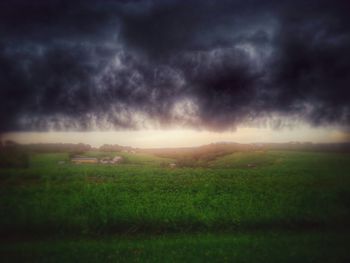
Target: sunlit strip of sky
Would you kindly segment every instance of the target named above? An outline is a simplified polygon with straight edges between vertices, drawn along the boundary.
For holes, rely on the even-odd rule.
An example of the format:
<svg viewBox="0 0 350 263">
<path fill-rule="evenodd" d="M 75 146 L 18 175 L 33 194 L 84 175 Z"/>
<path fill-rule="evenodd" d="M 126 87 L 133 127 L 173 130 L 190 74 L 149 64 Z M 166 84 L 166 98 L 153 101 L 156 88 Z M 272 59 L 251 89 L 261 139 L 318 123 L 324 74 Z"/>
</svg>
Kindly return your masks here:
<svg viewBox="0 0 350 263">
<path fill-rule="evenodd" d="M 197 146 L 211 143 L 220 142 L 254 143 L 263 142 L 288 142 L 292 141 L 322 143 L 329 143 L 346 142 L 350 141 L 350 134 L 339 129 L 331 128 L 317 128 L 306 126 L 291 129 L 287 128 L 277 130 L 269 128 L 256 128 L 246 127 L 238 128 L 236 131 L 224 132 L 198 131 L 186 129 L 169 130 L 149 130 L 127 131 L 106 131 L 102 132 L 98 131 L 90 132 L 19 132 L 3 134 L 2 140 L 13 140 L 20 143 L 85 143 L 97 147 L 106 144 L 116 144 L 135 147 L 144 148 L 175 147 L 186 147 Z"/>
</svg>

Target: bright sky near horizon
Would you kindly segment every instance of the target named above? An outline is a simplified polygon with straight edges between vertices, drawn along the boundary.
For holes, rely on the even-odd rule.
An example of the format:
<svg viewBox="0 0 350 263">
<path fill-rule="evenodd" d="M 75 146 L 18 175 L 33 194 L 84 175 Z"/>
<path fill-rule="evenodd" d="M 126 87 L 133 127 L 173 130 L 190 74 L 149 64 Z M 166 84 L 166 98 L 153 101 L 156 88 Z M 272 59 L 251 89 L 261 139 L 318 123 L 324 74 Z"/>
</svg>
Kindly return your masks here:
<svg viewBox="0 0 350 263">
<path fill-rule="evenodd" d="M 198 131 L 188 129 L 166 130 L 112 131 L 74 132 L 21 132 L 7 133 L 2 135 L 2 140 L 13 140 L 19 143 L 85 143 L 97 147 L 106 144 L 116 144 L 135 147 L 146 148 L 171 147 L 189 147 L 218 142 L 233 142 L 244 143 L 267 142 L 287 142 L 294 141 L 319 143 L 342 142 L 350 141 L 350 134 L 334 128 L 317 128 L 306 126 L 295 128 L 287 128 L 275 130 L 270 128 L 253 128 L 249 127 L 239 128 L 235 131 L 224 132 Z"/>
</svg>

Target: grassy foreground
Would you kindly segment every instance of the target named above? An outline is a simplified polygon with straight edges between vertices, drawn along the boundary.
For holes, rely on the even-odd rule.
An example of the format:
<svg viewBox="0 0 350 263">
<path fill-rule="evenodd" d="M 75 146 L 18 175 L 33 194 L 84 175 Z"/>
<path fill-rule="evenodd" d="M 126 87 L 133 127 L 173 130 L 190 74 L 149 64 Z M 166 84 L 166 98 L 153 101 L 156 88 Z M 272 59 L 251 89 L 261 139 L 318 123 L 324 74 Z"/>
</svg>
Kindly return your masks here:
<svg viewBox="0 0 350 263">
<path fill-rule="evenodd" d="M 101 239 L 68 239 L 18 242 L 1 245 L 0 250 L 2 257 L 2 262 L 238 262 L 266 262 L 270 263 L 279 262 L 345 262 L 349 262 L 350 258 L 348 246 L 350 240 L 349 235 L 342 233 L 331 233 L 327 232 L 319 233 L 298 233 L 286 232 L 282 233 L 259 232 L 255 233 L 237 233 L 233 235 L 213 234 L 189 235 L 172 235 L 148 237 L 128 237 Z"/>
<path fill-rule="evenodd" d="M 345 154 L 326 153 L 270 151 L 264 152 L 234 153 L 209 162 L 206 168 L 166 168 L 163 164 L 171 160 L 143 154 L 124 154 L 126 162 L 117 166 L 59 164 L 59 160 L 68 160 L 68 154 L 41 154 L 32 156 L 29 169 L 0 169 L 0 215 L 1 252 L 4 261 L 47 262 L 50 256 L 50 262 L 96 262 L 97 257 L 101 261 L 153 261 L 164 262 L 165 255 L 172 261 L 198 261 L 273 262 L 348 262 L 348 254 L 350 211 L 350 156 Z M 88 153 L 93 156 L 100 153 Z"/>
</svg>

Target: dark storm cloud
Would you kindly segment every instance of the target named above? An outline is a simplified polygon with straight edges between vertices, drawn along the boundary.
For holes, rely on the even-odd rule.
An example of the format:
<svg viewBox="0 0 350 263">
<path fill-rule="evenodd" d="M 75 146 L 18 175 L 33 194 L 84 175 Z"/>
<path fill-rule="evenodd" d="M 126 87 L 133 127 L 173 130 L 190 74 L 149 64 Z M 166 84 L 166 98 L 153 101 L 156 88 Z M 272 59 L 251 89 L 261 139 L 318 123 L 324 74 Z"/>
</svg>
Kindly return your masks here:
<svg viewBox="0 0 350 263">
<path fill-rule="evenodd" d="M 236 1 L 159 1 L 91 1 L 15 1 L 0 2 L 0 131 L 22 130 L 120 128 L 138 128 L 150 125 L 177 125 L 222 130 L 276 116 L 305 120 L 314 125 L 334 124 L 346 126 L 350 125 L 350 20 L 349 16 L 350 6 L 346 1 L 260 1 L 256 0 Z"/>
</svg>

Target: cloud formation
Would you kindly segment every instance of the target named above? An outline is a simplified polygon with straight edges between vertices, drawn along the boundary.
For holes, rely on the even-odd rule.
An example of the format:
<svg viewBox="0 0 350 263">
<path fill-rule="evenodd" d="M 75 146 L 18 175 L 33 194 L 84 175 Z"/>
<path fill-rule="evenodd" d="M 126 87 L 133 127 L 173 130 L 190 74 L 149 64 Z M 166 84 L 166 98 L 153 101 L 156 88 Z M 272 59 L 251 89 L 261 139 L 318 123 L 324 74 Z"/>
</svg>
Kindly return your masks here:
<svg viewBox="0 0 350 263">
<path fill-rule="evenodd" d="M 323 0 L 297 1 L 251 0 L 239 1 L 181 0 L 87 1 L 43 0 L 35 1 L 13 0 L 0 2 L 0 131 L 41 130 L 77 130 L 141 128 L 178 125 L 203 129 L 218 130 L 231 129 L 240 124 L 256 123 L 260 120 L 273 119 L 280 116 L 277 126 L 282 125 L 283 118 L 302 120 L 314 125 L 334 124 L 350 127 L 350 4 L 344 0 L 331 1 Z"/>
</svg>

